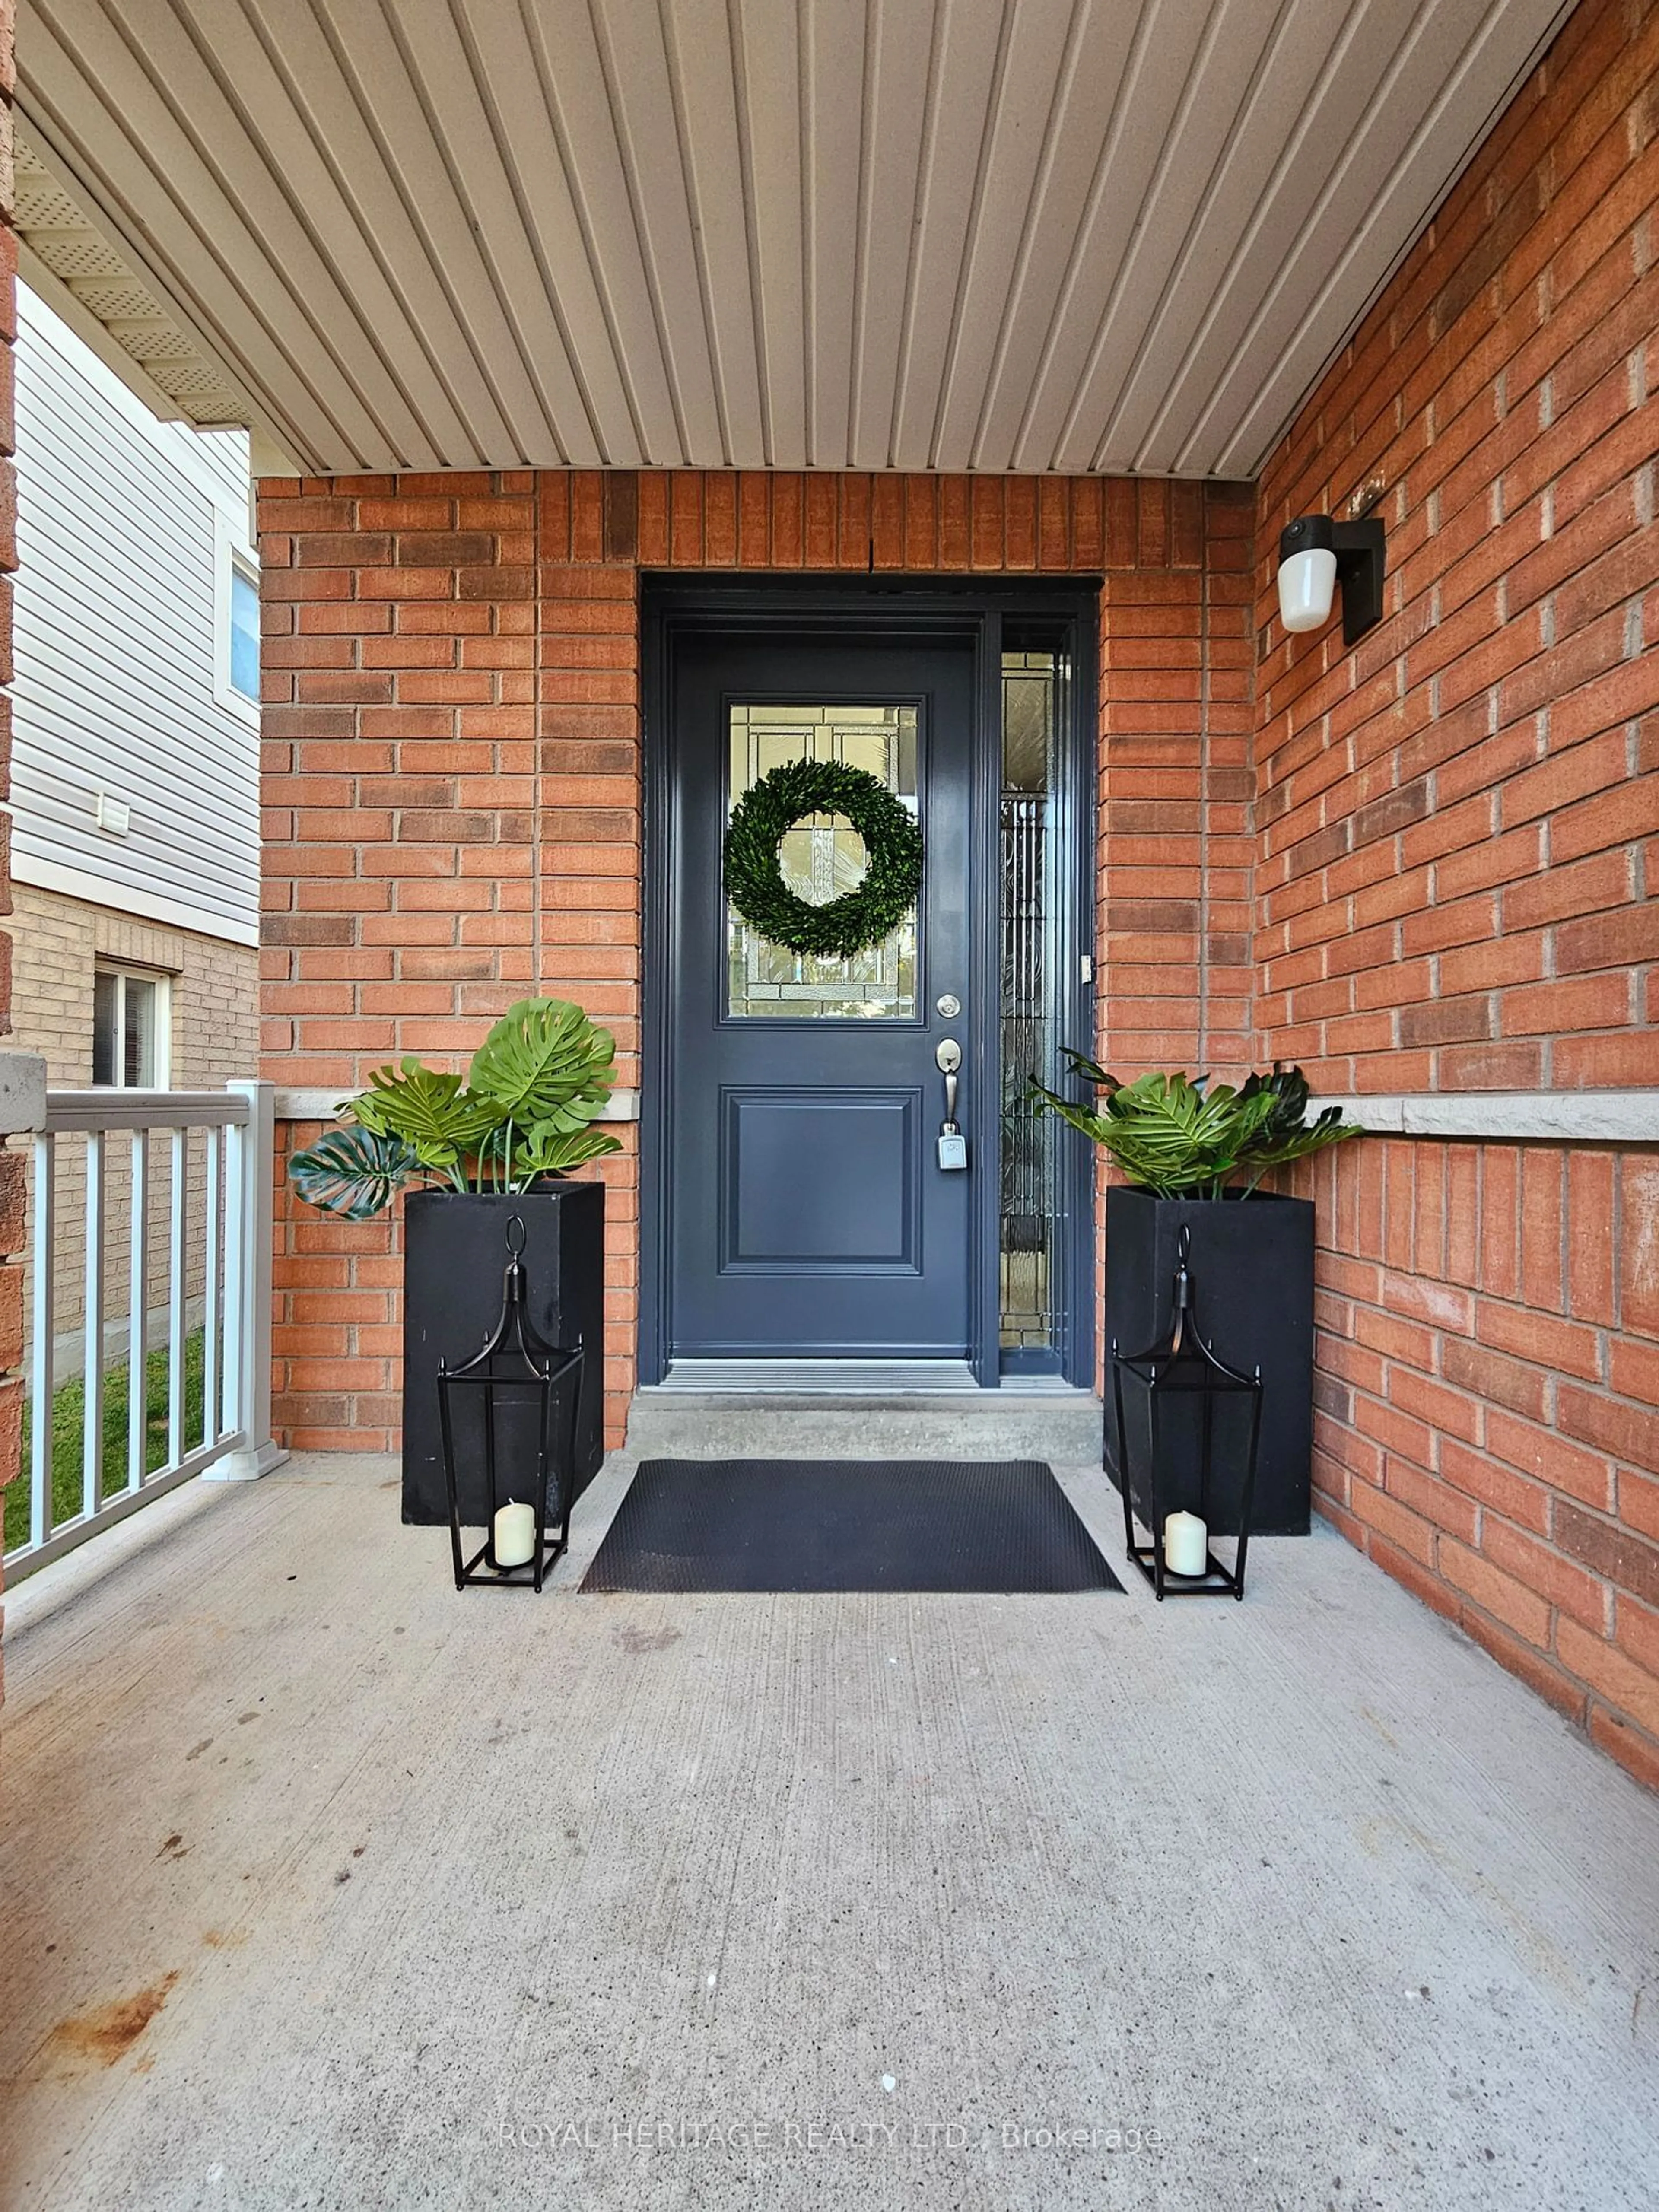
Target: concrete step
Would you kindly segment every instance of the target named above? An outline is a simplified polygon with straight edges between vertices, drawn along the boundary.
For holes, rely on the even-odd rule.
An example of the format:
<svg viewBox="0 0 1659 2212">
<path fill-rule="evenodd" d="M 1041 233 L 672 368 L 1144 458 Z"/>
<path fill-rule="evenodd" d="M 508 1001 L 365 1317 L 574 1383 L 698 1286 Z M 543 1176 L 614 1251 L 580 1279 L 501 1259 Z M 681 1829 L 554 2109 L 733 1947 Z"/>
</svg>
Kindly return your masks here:
<svg viewBox="0 0 1659 2212">
<path fill-rule="evenodd" d="M 906 1458 L 994 1460 L 1034 1458 L 1060 1464 L 1098 1466 L 1102 1453 L 1103 1408 L 1093 1393 L 1070 1389 L 911 1391 L 889 1395 L 690 1390 L 682 1387 L 647 1387 L 636 1390 L 630 1410 L 626 1449 L 630 1458 Z"/>
</svg>

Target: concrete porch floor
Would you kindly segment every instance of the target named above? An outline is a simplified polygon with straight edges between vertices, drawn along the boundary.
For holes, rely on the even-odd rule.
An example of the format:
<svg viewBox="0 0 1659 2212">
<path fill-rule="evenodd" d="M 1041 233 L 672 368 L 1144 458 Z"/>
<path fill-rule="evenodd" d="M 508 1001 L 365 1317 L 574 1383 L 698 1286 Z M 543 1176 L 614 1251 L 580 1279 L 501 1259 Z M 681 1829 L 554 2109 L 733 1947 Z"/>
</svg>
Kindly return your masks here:
<svg viewBox="0 0 1659 2212">
<path fill-rule="evenodd" d="M 4 1714 L 1 2203 L 31 2207 L 771 2206 L 1027 2208 L 1586 2208 L 1650 2205 L 1659 2190 L 1659 1806 L 1517 1684 L 1330 1534 L 1257 1547 L 1247 1602 L 1155 1607 L 1148 1592 L 1053 1598 L 590 1598 L 571 1595 L 625 1480 L 616 1462 L 583 1501 L 574 1554 L 543 1597 L 453 1592 L 441 1533 L 401 1528 L 390 1462 L 310 1460 L 245 1489 L 190 1487 L 137 1516 L 106 1572 L 64 1561 L 12 1601 Z M 1060 1472 L 1120 1569 L 1113 1497 L 1096 1471 Z"/>
</svg>

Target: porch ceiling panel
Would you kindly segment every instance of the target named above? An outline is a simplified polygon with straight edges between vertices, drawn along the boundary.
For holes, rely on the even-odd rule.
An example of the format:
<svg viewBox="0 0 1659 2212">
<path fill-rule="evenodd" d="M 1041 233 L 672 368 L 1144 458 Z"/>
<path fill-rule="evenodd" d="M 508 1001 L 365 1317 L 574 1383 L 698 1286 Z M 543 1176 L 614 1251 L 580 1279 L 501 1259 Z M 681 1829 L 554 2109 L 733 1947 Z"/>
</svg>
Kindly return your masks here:
<svg viewBox="0 0 1659 2212">
<path fill-rule="evenodd" d="M 207 367 L 215 421 L 234 407 L 310 471 L 567 465 L 1252 474 L 1568 9 L 1557 0 L 21 0 L 18 103 L 27 147 Z"/>
</svg>

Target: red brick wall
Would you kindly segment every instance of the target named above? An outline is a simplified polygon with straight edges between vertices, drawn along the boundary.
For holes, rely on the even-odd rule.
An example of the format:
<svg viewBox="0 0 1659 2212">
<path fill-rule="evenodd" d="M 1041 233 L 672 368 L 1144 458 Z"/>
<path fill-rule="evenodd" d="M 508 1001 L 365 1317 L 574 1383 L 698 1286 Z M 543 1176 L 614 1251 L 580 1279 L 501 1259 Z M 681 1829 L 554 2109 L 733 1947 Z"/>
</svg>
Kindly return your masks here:
<svg viewBox="0 0 1659 2212">
<path fill-rule="evenodd" d="M 1654 519 L 1659 310 L 1659 11 L 1616 0 L 1583 0 L 1263 473 L 1258 535 L 1257 935 L 1262 1054 L 1297 1059 L 1330 1091 L 1559 1090 L 1659 1084 L 1659 528 Z M 1462 1625 L 1650 1781 L 1659 1776 L 1659 1164 L 1652 1151 L 1397 1140 L 1348 1146 L 1322 1164 L 1319 1483 L 1329 1516 L 1380 1564 Z M 1277 531 L 1298 512 L 1340 512 L 1352 490 L 1380 475 L 1389 538 L 1386 620 L 1346 653 L 1340 628 L 1288 639 L 1271 616 Z"/>
<path fill-rule="evenodd" d="M 1103 1062 L 1127 1078 L 1156 1066 L 1235 1076 L 1250 1063 L 1252 1043 L 1253 690 L 1249 626 L 1252 596 L 1253 514 L 1248 487 L 1118 483 L 1108 485 L 1108 566 L 1102 597 L 1099 913 Z"/>
<path fill-rule="evenodd" d="M 1659 1159 L 1651 1151 L 1372 1139 L 1325 1155 L 1300 1183 L 1317 1201 L 1320 1237 L 1315 1479 L 1322 1512 L 1379 1565 L 1462 1627 L 1650 1783 L 1659 1784 Z"/>
<path fill-rule="evenodd" d="M 1659 10 L 1617 0 L 1584 0 L 1263 471 L 1258 532 L 1258 928 L 1263 1043 L 1333 1090 L 1515 1089 L 1659 1084 L 1659 525 L 1653 518 L 1659 433 Z M 1340 511 L 1350 493 L 1380 475 L 1389 537 L 1387 619 L 1346 653 L 1340 626 L 1293 639 L 1271 618 L 1278 531 L 1294 514 Z"/>
<path fill-rule="evenodd" d="M 641 954 L 639 605 L 641 573 L 662 569 L 1100 574 L 1105 692 L 1098 859 L 1109 1051 L 1126 1064 L 1241 1060 L 1248 1041 L 1250 495 L 1241 488 L 1067 480 L 682 473 L 308 479 L 260 487 L 266 635 L 265 1071 L 280 1085 L 357 1086 L 371 1067 L 404 1050 L 459 1060 L 505 1005 L 531 989 L 577 999 L 618 1035 L 620 1082 L 637 1083 Z M 385 1447 L 397 1433 L 398 1267 L 395 1225 L 348 1227 L 287 1206 L 277 1229 L 276 1418 L 291 1444 Z M 605 1164 L 611 1252 L 607 1387 L 610 1434 L 619 1438 L 634 1379 L 638 1243 L 635 1131 Z"/>
<path fill-rule="evenodd" d="M 259 486 L 264 641 L 263 1050 L 266 1072 L 283 1085 L 361 1088 L 369 1069 L 405 1052 L 461 1061 L 502 1010 L 537 989 L 536 513 L 533 478 L 526 473 L 267 481 Z M 401 1267 L 394 1224 L 349 1225 L 294 1204 L 284 1195 L 276 1226 L 276 1416 L 292 1442 L 327 1449 L 385 1447 L 396 1437 Z"/>
</svg>

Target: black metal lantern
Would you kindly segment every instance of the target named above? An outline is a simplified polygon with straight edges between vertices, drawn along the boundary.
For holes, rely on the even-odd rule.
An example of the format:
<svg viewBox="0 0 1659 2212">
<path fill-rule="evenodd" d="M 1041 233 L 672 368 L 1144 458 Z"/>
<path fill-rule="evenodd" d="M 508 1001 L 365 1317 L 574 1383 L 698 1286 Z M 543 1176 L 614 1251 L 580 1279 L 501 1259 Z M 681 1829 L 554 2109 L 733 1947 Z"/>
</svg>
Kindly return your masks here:
<svg viewBox="0 0 1659 2212">
<path fill-rule="evenodd" d="M 527 1236 L 524 1221 L 516 1212 L 508 1219 L 502 1310 L 492 1333 L 475 1357 L 453 1369 L 441 1358 L 438 1373 L 439 1410 L 456 1587 L 542 1588 L 546 1570 L 567 1547 L 575 1449 L 575 1425 L 583 1351 L 550 1345 L 529 1320 L 522 1255 Z M 503 1566 L 496 1556 L 496 1516 L 504 1504 L 531 1505 L 534 1515 L 534 1542 L 529 1558 Z M 471 1464 L 473 1495 L 481 1497 L 486 1541 L 469 1559 L 464 1556 L 457 1433 L 461 1432 L 461 1460 Z M 562 1387 L 568 1385 L 569 1413 L 558 1449 L 553 1430 Z M 550 1485 L 553 1492 L 555 1541 L 548 1544 Z"/>
<path fill-rule="evenodd" d="M 1260 1434 L 1262 1389 L 1260 1368 L 1247 1376 L 1222 1360 L 1199 1328 L 1194 1281 L 1188 1265 L 1190 1231 L 1183 1226 L 1179 1239 L 1170 1328 L 1164 1340 L 1139 1353 L 1121 1354 L 1114 1340 L 1111 1358 L 1119 1471 L 1128 1555 L 1152 1584 L 1160 1602 L 1166 1595 L 1227 1595 L 1242 1600 Z M 1196 1496 L 1206 1531 L 1210 1524 L 1218 1409 L 1231 1404 L 1237 1407 L 1249 1428 L 1244 1446 L 1236 1555 L 1230 1571 L 1206 1547 L 1202 1573 L 1178 1573 L 1165 1564 L 1165 1516 Z M 1143 1547 L 1135 1541 L 1135 1483 L 1127 1447 L 1125 1403 L 1126 1384 L 1133 1399 L 1144 1400 L 1135 1431 L 1147 1438 L 1148 1454 L 1140 1496 L 1152 1542 Z"/>
</svg>

